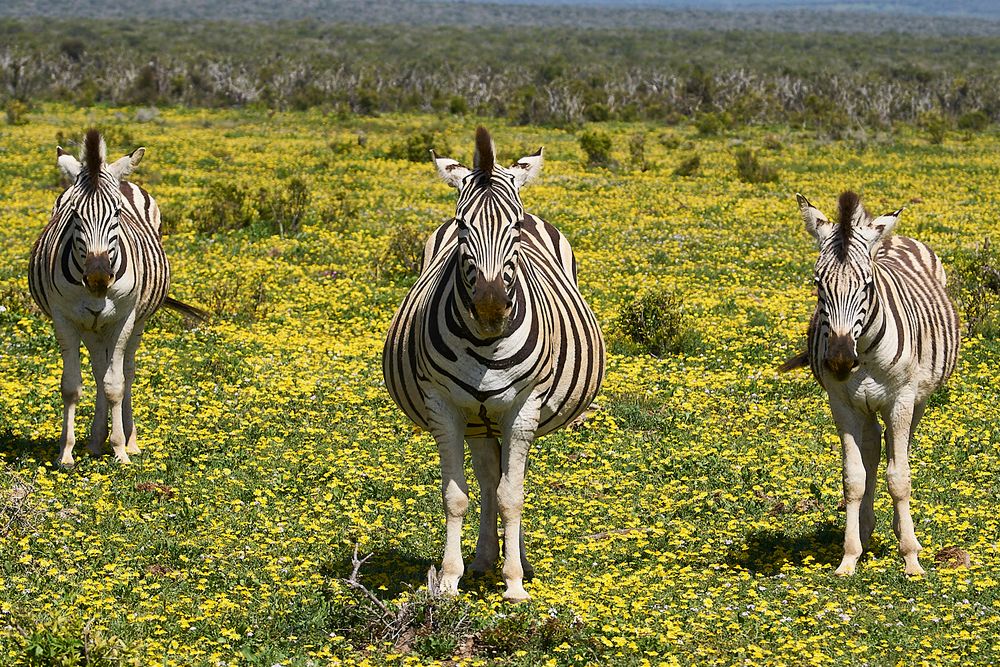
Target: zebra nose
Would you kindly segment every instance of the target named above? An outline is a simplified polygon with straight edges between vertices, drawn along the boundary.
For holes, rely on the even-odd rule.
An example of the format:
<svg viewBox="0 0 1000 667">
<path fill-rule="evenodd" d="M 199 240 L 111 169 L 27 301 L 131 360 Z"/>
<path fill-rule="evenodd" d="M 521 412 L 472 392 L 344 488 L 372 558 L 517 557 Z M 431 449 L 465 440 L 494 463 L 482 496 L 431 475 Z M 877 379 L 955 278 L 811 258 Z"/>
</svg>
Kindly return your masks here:
<svg viewBox="0 0 1000 667">
<path fill-rule="evenodd" d="M 478 321 L 491 331 L 498 331 L 502 329 L 514 303 L 508 294 L 500 277 L 488 282 L 480 272 L 474 286 L 472 299 L 473 313 Z"/>
<path fill-rule="evenodd" d="M 84 272 L 83 281 L 88 290 L 96 294 L 103 294 L 108 288 L 112 281 L 111 263 L 107 251 L 97 254 L 88 253 L 84 263 Z"/>
<path fill-rule="evenodd" d="M 852 370 L 858 366 L 858 360 L 853 339 L 849 336 L 835 335 L 830 337 L 823 363 L 827 370 L 839 381 L 845 381 Z"/>
</svg>

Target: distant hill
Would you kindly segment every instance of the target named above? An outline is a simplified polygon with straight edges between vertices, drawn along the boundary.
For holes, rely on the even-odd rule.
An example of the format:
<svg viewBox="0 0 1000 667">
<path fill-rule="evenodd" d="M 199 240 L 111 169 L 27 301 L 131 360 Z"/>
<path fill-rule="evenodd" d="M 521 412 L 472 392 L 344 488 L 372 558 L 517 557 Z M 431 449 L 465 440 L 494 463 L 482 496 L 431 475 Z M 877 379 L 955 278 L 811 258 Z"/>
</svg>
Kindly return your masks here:
<svg viewBox="0 0 1000 667">
<path fill-rule="evenodd" d="M 35 17 L 112 19 L 161 19 L 187 21 L 228 20 L 247 22 L 312 21 L 374 25 L 555 26 L 586 28 L 619 27 L 676 30 L 885 33 L 890 32 L 941 35 L 1000 35 L 1000 3 L 984 0 L 865 2 L 860 0 L 820 1 L 705 0 L 697 3 L 686 0 L 515 0 L 504 4 L 463 0 L 456 1 L 350 0 L 213 0 L 115 0 L 3 0 L 0 4 L 0 17 L 20 18 Z"/>
</svg>

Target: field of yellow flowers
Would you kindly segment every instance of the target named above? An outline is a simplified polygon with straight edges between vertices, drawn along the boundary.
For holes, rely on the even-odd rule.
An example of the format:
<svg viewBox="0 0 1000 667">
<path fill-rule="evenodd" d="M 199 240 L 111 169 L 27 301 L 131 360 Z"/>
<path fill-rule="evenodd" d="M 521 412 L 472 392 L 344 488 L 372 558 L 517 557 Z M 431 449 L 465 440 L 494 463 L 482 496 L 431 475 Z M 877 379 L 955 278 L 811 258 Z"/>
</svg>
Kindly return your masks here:
<svg viewBox="0 0 1000 667">
<path fill-rule="evenodd" d="M 928 242 L 948 262 L 997 232 L 1000 136 L 951 134 L 938 146 L 904 127 L 888 139 L 830 141 L 783 127 L 700 136 L 692 126 L 607 125 L 617 168 L 587 167 L 575 136 L 567 131 L 488 123 L 504 160 L 546 146 L 543 176 L 522 192 L 527 209 L 560 227 L 578 252 L 581 286 L 611 341 L 607 378 L 594 413 L 580 426 L 539 439 L 531 451 L 526 512 L 527 548 L 536 570 L 528 605 L 504 605 L 501 579 L 465 580 L 455 601 L 436 600 L 424 590 L 427 568 L 441 559 L 444 529 L 436 451 L 430 436 L 411 427 L 383 388 L 380 359 L 384 331 L 414 275 L 418 241 L 454 212 L 454 195 L 429 164 L 394 157 L 408 138 L 427 131 L 438 136 L 444 154 L 469 161 L 475 120 L 424 116 L 337 119 L 317 112 L 167 111 L 139 123 L 134 109 L 43 107 L 0 132 L 0 664 L 278 665 L 377 664 L 657 665 L 997 664 L 1000 609 L 1000 392 L 997 339 L 967 338 L 955 378 L 933 400 L 914 440 L 913 509 L 927 576 L 905 579 L 891 528 L 891 503 L 880 479 L 874 544 L 853 579 L 834 578 L 843 530 L 839 448 L 823 394 L 806 371 L 779 376 L 773 369 L 804 342 L 815 250 L 796 209 L 795 191 L 833 215 L 841 189 L 858 189 L 874 214 L 906 206 L 898 231 Z M 127 467 L 81 453 L 73 471 L 53 467 L 59 432 L 59 354 L 50 325 L 31 303 L 25 278 L 28 254 L 59 190 L 55 144 L 66 146 L 92 124 L 105 129 L 112 157 L 146 145 L 136 178 L 162 205 L 174 296 L 214 312 L 211 323 L 195 326 L 166 311 L 152 318 L 138 356 L 135 407 L 142 453 Z M 677 294 L 697 343 L 658 359 L 626 343 L 616 320 L 623 301 L 661 287 Z M 742 145 L 779 170 L 780 181 L 752 186 L 736 178 L 733 151 Z M 268 208 L 294 181 L 305 202 L 301 219 L 275 230 Z M 249 223 L 221 230 L 205 215 L 228 205 Z M 92 411 L 93 388 L 87 372 L 77 438 L 83 441 Z M 950 546 L 968 553 L 972 566 L 954 568 L 934 557 Z M 354 549 L 370 558 L 359 569 L 366 594 L 349 584 Z M 629 141 L 645 135 L 645 171 L 629 158 Z M 674 167 L 697 152 L 701 169 L 689 176 L 674 176 Z M 466 521 L 465 553 L 475 546 L 476 505 Z"/>
</svg>

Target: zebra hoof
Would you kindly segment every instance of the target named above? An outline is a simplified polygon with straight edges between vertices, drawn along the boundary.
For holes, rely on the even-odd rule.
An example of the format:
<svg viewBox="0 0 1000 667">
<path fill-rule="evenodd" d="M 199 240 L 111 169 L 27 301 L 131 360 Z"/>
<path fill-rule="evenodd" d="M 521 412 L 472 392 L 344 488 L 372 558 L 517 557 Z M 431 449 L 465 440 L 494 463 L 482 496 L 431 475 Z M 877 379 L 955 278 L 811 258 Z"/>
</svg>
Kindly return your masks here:
<svg viewBox="0 0 1000 667">
<path fill-rule="evenodd" d="M 839 577 L 845 577 L 852 576 L 855 572 L 856 567 L 854 563 L 842 563 L 837 569 L 834 574 Z"/>
<path fill-rule="evenodd" d="M 926 574 L 925 570 L 918 562 L 916 557 L 906 560 L 904 572 L 906 576 L 922 576 Z"/>
<path fill-rule="evenodd" d="M 517 583 L 518 584 L 509 584 L 503 595 L 503 599 L 508 602 L 517 603 L 526 602 L 530 600 L 530 595 L 526 592 L 521 584 Z"/>
</svg>

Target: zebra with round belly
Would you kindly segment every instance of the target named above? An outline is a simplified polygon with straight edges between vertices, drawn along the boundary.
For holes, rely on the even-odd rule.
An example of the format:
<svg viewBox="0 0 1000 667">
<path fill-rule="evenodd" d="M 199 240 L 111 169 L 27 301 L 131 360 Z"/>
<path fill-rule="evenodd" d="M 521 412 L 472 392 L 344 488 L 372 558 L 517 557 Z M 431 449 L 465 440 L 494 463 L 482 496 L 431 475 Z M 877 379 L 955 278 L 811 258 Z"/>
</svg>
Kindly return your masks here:
<svg viewBox="0 0 1000 667">
<path fill-rule="evenodd" d="M 842 444 L 846 522 L 843 559 L 835 573 L 850 576 L 874 529 L 873 497 L 881 449 L 882 428 L 879 419 L 885 424 L 886 477 L 894 506 L 893 526 L 907 574 L 923 574 L 918 558 L 921 547 L 915 535 L 909 504 L 911 493 L 909 447 L 913 431 L 923 414 L 930 394 L 947 380 L 957 364 L 960 336 L 957 314 L 945 291 L 946 278 L 940 261 L 929 247 L 910 238 L 892 235 L 902 209 L 874 218 L 866 212 L 855 192 L 844 192 L 839 199 L 839 224 L 832 223 L 802 195 L 796 196 L 806 227 L 819 246 L 814 278 L 819 300 L 808 329 L 808 352 L 786 362 L 786 369 L 807 364 L 826 392 Z"/>
<path fill-rule="evenodd" d="M 383 369 L 388 392 L 412 421 L 431 432 L 437 443 L 442 474 L 442 492 L 446 521 L 446 541 L 440 581 L 441 590 L 454 594 L 464 570 L 460 543 L 462 520 L 469 504 L 464 468 L 464 439 L 469 443 L 474 471 L 483 493 L 478 542 L 470 571 L 482 573 L 495 567 L 500 553 L 497 525 L 498 511 L 503 523 L 505 599 L 527 600 L 522 578 L 532 570 L 525 557 L 521 520 L 528 449 L 534 439 L 567 424 L 590 406 L 603 380 L 605 353 L 600 325 L 578 291 L 574 253 L 565 237 L 553 225 L 525 212 L 518 191 L 538 174 L 542 165 L 542 149 L 506 168 L 496 163 L 494 145 L 488 132 L 480 126 L 476 133 L 473 169 L 445 157 L 432 156 L 441 178 L 459 191 L 455 216 L 431 235 L 426 243 L 420 276 L 402 302 L 390 326 L 384 348 Z"/>
<path fill-rule="evenodd" d="M 28 286 L 36 303 L 52 319 L 63 361 L 61 388 L 64 408 L 59 460 L 64 467 L 73 465 L 75 411 L 82 392 L 80 349 L 81 340 L 89 350 L 97 395 L 88 451 L 101 454 L 108 436 L 109 410 L 111 419 L 110 441 L 117 459 L 128 463 L 130 454 L 138 454 L 131 393 L 135 369 L 135 356 L 146 320 L 162 303 L 195 317 L 205 316 L 199 310 L 168 298 L 169 266 L 160 241 L 160 213 L 155 201 L 144 189 L 125 180 L 142 159 L 146 148 L 140 148 L 108 165 L 105 144 L 98 130 L 87 131 L 80 161 L 57 146 L 57 164 L 73 184 L 57 197 L 49 222 L 33 246 L 29 262 Z"/>
</svg>

